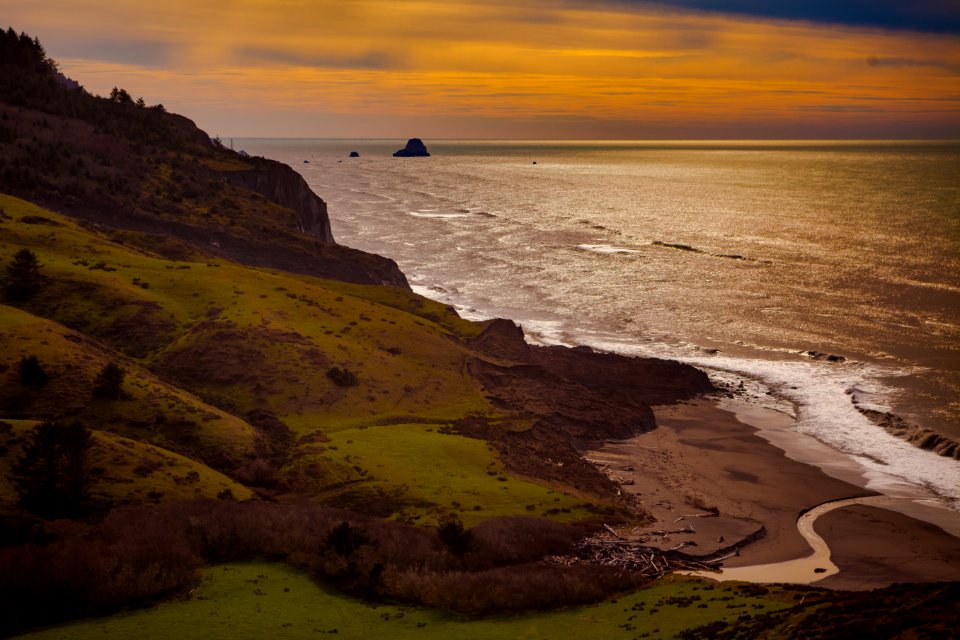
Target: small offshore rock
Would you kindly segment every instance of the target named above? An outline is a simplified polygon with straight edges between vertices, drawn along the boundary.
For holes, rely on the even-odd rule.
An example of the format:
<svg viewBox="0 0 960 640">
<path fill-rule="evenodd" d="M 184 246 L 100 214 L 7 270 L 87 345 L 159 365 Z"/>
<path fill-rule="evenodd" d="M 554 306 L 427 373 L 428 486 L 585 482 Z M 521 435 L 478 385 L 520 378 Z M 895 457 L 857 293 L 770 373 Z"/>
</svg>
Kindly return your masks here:
<svg viewBox="0 0 960 640">
<path fill-rule="evenodd" d="M 392 155 L 395 157 L 428 157 L 431 156 L 421 139 L 417 138 L 409 139 L 404 148 L 397 151 Z"/>
</svg>

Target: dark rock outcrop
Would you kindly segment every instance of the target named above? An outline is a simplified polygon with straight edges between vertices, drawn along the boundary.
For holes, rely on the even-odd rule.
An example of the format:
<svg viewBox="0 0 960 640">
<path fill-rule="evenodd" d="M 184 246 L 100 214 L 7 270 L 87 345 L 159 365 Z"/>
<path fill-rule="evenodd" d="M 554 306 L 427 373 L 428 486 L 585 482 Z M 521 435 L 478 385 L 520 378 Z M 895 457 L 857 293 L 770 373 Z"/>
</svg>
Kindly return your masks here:
<svg viewBox="0 0 960 640">
<path fill-rule="evenodd" d="M 532 362 L 548 371 L 622 403 L 641 402 L 650 405 L 666 405 L 689 399 L 715 390 L 707 375 L 695 367 L 670 360 L 630 357 L 612 353 L 600 352 L 584 346 L 573 348 L 551 346 L 547 347 L 535 347 L 531 349 Z"/>
<path fill-rule="evenodd" d="M 392 155 L 395 157 L 429 157 L 430 154 L 421 139 L 417 138 L 408 139 L 407 145 L 402 149 L 397 151 Z"/>
<path fill-rule="evenodd" d="M 825 361 L 833 363 L 843 363 L 847 359 L 843 356 L 810 350 L 801 353 L 801 354 L 812 359 Z"/>
<path fill-rule="evenodd" d="M 262 167 L 252 170 L 226 172 L 227 180 L 233 185 L 243 187 L 260 194 L 272 202 L 291 209 L 295 212 L 300 231 L 314 237 L 323 243 L 334 243 L 326 203 L 312 191 L 302 177 L 289 166 L 276 162 L 261 163 Z"/>
<path fill-rule="evenodd" d="M 467 344 L 476 354 L 467 361 L 467 369 L 493 404 L 511 417 L 494 424 L 479 418 L 457 422 L 455 429 L 462 434 L 485 439 L 496 445 L 507 468 L 517 472 L 567 484 L 577 489 L 613 498 L 618 495 L 616 486 L 593 466 L 582 459 L 581 452 L 599 441 L 625 438 L 654 429 L 657 423 L 649 405 L 674 403 L 715 390 L 706 374 L 691 366 L 672 361 L 630 357 L 594 351 L 588 347 L 534 346 L 526 343 L 522 329 L 509 320 L 497 319 L 489 322 L 484 331 Z"/>
<path fill-rule="evenodd" d="M 496 319 L 489 322 L 484 331 L 469 343 L 485 359 L 527 365 L 527 372 L 540 371 L 544 377 L 556 377 L 627 404 L 665 405 L 685 400 L 715 390 L 707 375 L 695 367 L 670 360 L 630 357 L 617 354 L 595 351 L 589 347 L 533 346 L 526 343 L 522 329 L 509 320 Z"/>
<path fill-rule="evenodd" d="M 520 362 L 530 362 L 530 346 L 524 339 L 524 334 L 522 328 L 509 319 L 496 318 L 490 321 L 482 333 L 471 341 L 470 346 L 474 349 L 491 358 Z"/>
<path fill-rule="evenodd" d="M 856 409 L 875 424 L 883 428 L 889 433 L 910 443 L 919 448 L 924 449 L 945 457 L 960 460 L 960 443 L 948 437 L 926 428 L 908 422 L 899 416 L 892 413 L 863 408 L 855 404 Z"/>
</svg>

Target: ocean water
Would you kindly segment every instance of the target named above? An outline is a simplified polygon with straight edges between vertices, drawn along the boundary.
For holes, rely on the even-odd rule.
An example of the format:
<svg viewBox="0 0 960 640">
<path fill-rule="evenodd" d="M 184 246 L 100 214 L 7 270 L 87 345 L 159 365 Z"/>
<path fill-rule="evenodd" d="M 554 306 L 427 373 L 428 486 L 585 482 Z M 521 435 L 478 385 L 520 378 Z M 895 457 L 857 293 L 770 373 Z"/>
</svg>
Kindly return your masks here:
<svg viewBox="0 0 960 640">
<path fill-rule="evenodd" d="M 520 321 L 531 340 L 557 344 L 584 344 L 625 353 L 675 358 L 704 368 L 718 380 L 740 385 L 757 399 L 796 416 L 797 429 L 858 460 L 871 472 L 903 478 L 960 504 L 960 462 L 910 446 L 867 420 L 856 406 L 891 411 L 908 421 L 960 440 L 960 144 L 892 142 L 527 142 L 427 141 L 432 158 L 391 158 L 402 140 L 234 140 L 235 147 L 289 163 L 328 203 L 336 241 L 396 259 L 417 291 L 452 304 L 466 317 L 508 317 Z M 845 362 L 832 363 L 802 355 L 811 350 L 845 357 Z"/>
</svg>

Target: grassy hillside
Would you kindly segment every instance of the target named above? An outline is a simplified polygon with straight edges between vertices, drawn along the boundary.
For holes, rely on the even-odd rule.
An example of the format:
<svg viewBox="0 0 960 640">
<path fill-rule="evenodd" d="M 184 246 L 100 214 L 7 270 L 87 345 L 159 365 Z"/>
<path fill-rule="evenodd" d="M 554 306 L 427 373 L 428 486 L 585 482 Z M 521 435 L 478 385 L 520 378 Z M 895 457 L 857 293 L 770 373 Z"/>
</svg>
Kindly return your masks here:
<svg viewBox="0 0 960 640">
<path fill-rule="evenodd" d="M 29 418 L 38 420 L 60 418 L 76 419 L 98 429 L 143 439 L 204 459 L 238 462 L 254 451 L 256 432 L 249 424 L 205 403 L 195 396 L 162 380 L 130 358 L 126 358 L 104 345 L 58 323 L 35 316 L 10 306 L 0 306 L 0 401 L 4 410 L 3 418 Z M 126 371 L 123 397 L 116 401 L 93 397 L 94 380 L 99 372 L 109 361 L 121 361 Z M 27 387 L 19 383 L 18 368 L 20 358 L 35 355 L 51 378 L 41 387 Z"/>
<path fill-rule="evenodd" d="M 94 441 L 89 462 L 94 472 L 90 494 L 95 503 L 115 505 L 150 502 L 165 502 L 198 498 L 216 498 L 228 490 L 235 499 L 244 500 L 252 497 L 252 492 L 244 486 L 199 462 L 159 447 L 104 431 L 94 431 Z M 5 452 L 0 457 L 0 511 L 11 512 L 16 508 L 17 496 L 12 479 L 11 467 L 36 425 L 35 421 L 3 420 L 0 424 L 0 449 Z"/>
<path fill-rule="evenodd" d="M 195 458 L 263 490 L 301 492 L 335 504 L 428 522 L 448 511 L 460 512 L 467 523 L 498 515 L 535 513 L 563 519 L 589 516 L 582 501 L 553 488 L 507 475 L 494 450 L 483 442 L 445 432 L 452 422 L 468 417 L 501 418 L 466 371 L 467 341 L 482 329 L 460 319 L 446 307 L 398 288 L 352 285 L 218 261 L 171 260 L 11 196 L 0 196 L 1 264 L 7 264 L 15 251 L 27 247 L 39 257 L 45 281 L 41 290 L 19 308 L 0 306 L 0 341 L 4 344 L 0 393 L 4 417 L 39 420 L 68 415 L 99 430 L 141 440 Z M 95 374 L 112 359 L 126 367 L 125 397 L 115 401 L 91 398 Z M 37 356 L 52 378 L 40 389 L 23 388 L 17 381 L 17 362 L 27 355 Z M 342 387 L 326 374 L 334 367 L 352 372 L 357 384 Z"/>
</svg>

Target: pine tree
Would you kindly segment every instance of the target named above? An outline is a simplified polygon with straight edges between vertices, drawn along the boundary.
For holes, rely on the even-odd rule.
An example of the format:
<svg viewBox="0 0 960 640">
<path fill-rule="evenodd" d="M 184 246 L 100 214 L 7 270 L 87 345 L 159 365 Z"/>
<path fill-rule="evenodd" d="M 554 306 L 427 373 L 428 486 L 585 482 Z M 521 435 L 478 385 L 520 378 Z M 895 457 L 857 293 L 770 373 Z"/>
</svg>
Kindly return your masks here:
<svg viewBox="0 0 960 640">
<path fill-rule="evenodd" d="M 66 424 L 57 421 L 43 423 L 34 429 L 33 437 L 14 467 L 14 478 L 20 504 L 29 511 L 46 518 L 77 517 L 84 515 L 88 507 L 88 488 L 90 479 L 89 453 L 93 443 L 91 431 L 79 423 Z"/>
<path fill-rule="evenodd" d="M 12 262 L 6 266 L 6 276 L 5 289 L 8 299 L 15 300 L 27 300 L 39 291 L 43 281 L 43 277 L 40 272 L 40 265 L 36 254 L 25 248 L 19 250 L 14 256 Z"/>
<path fill-rule="evenodd" d="M 113 400 L 118 400 L 122 394 L 122 386 L 125 375 L 125 370 L 113 362 L 110 362 L 98 373 L 93 391 L 94 397 Z"/>
</svg>

